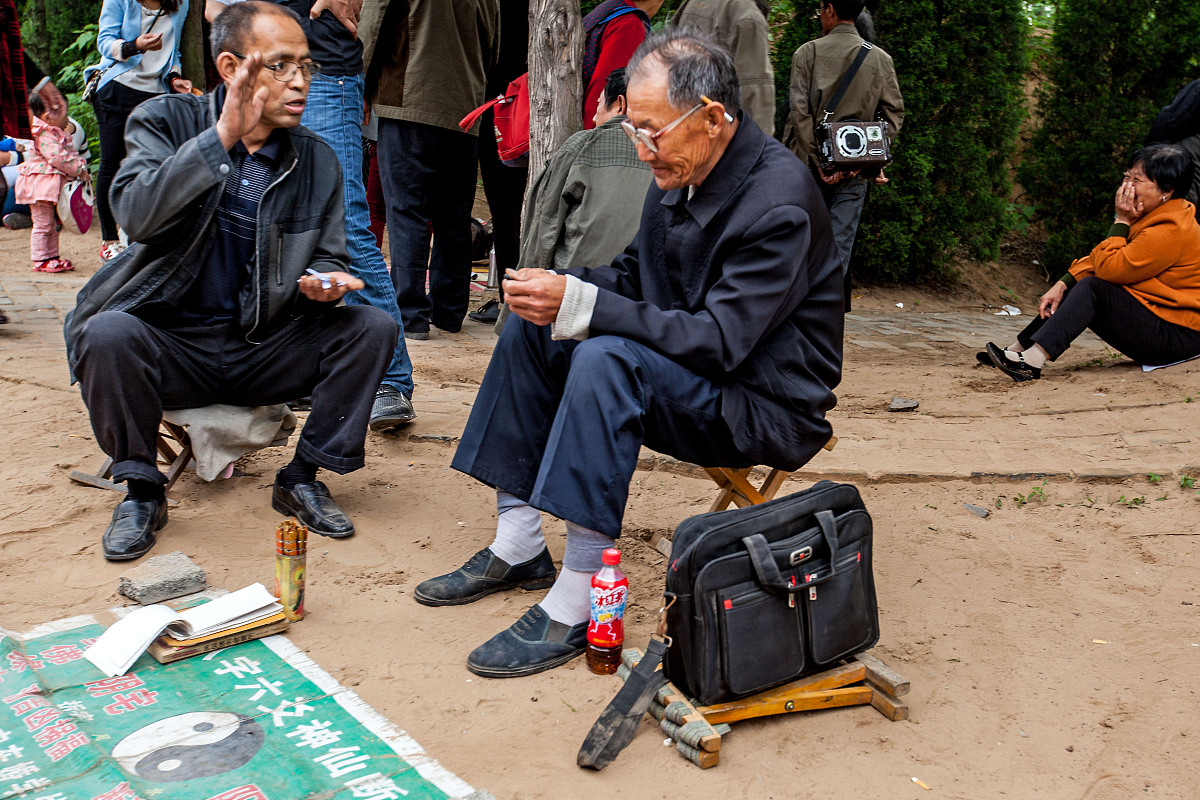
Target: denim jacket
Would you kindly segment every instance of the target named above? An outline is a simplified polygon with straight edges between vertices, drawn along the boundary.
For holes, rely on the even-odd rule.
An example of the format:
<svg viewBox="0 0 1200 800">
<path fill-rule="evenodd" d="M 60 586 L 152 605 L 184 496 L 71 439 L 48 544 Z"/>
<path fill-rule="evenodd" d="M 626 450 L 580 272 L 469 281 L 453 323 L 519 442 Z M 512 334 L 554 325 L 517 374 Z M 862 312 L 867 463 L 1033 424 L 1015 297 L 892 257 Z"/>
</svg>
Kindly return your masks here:
<svg viewBox="0 0 1200 800">
<path fill-rule="evenodd" d="M 104 0 L 100 14 L 97 47 L 101 56 L 99 69 L 103 71 L 99 85 L 103 86 L 117 76 L 130 70 L 140 63 L 143 54 L 137 52 L 126 59 L 121 58 L 122 47 L 125 42 L 132 42 L 139 36 L 143 6 L 136 0 Z M 180 0 L 180 6 L 175 12 L 169 15 L 176 31 L 174 52 L 161 76 L 165 80 L 166 75 L 181 70 L 180 43 L 189 5 L 188 0 Z"/>
</svg>

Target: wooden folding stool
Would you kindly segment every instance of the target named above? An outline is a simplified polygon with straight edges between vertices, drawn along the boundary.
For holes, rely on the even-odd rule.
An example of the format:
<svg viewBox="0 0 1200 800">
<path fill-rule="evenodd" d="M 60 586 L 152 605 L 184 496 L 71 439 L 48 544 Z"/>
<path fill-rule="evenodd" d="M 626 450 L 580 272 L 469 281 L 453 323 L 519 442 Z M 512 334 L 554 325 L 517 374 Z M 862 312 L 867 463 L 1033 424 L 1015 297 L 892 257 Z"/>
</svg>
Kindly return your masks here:
<svg viewBox="0 0 1200 800">
<path fill-rule="evenodd" d="M 167 478 L 165 489 L 168 493 L 183 471 L 193 459 L 193 447 L 189 436 L 185 428 L 165 420 L 161 420 L 156 443 L 160 462 L 166 465 L 165 473 Z M 115 483 L 111 480 L 113 461 L 112 457 L 106 457 L 99 471 L 93 475 L 76 469 L 68 475 L 72 481 L 80 484 L 124 493 L 128 490 L 124 485 Z"/>
<path fill-rule="evenodd" d="M 773 499 L 785 480 L 791 475 L 790 471 L 771 468 L 764 482 L 757 488 L 750 483 L 750 477 L 754 467 L 739 468 L 713 467 L 704 467 L 707 473 L 721 490 L 708 511 L 713 512 L 724 510 L 732 503 L 740 507 L 760 504 Z M 838 441 L 836 435 L 831 437 L 822 449 L 832 452 Z"/>
</svg>

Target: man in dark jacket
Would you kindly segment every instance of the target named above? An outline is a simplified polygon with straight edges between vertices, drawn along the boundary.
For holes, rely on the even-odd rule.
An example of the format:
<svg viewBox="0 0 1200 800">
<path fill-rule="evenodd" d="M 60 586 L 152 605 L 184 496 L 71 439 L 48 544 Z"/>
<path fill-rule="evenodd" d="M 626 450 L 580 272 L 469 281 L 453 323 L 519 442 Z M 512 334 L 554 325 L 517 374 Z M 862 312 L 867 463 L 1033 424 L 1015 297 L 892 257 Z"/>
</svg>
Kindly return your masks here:
<svg viewBox="0 0 1200 800">
<path fill-rule="evenodd" d="M 210 96 L 166 95 L 144 103 L 131 115 L 126 132 L 128 154 L 111 187 L 114 212 L 135 243 L 85 285 L 65 325 L 69 362 L 79 381 L 99 445 L 113 460 L 112 479 L 128 483 L 128 498 L 119 504 L 101 542 L 108 560 L 134 559 L 149 551 L 167 519 L 163 476 L 156 467 L 155 441 L 162 410 L 222 403 L 247 406 L 274 404 L 311 393 L 312 408 L 291 463 L 277 473 L 271 505 L 281 513 L 298 517 L 312 532 L 337 538 L 353 534 L 354 526 L 315 477 L 319 466 L 343 474 L 363 466 L 365 434 L 375 392 L 397 342 L 398 327 L 385 311 L 362 305 L 337 307 L 337 301 L 364 284 L 348 274 L 340 167 L 331 149 L 300 123 L 313 66 L 304 34 L 290 9 L 251 0 L 224 11 L 212 28 L 213 55 L 225 84 Z"/>
<path fill-rule="evenodd" d="M 640 229 L 632 244 L 608 266 L 555 273 L 526 268 L 509 274 L 504 289 L 514 315 L 501 335 L 452 465 L 498 490 L 497 538 L 459 570 L 421 583 L 414 596 L 427 605 L 457 605 L 506 588 L 554 586 L 543 601 L 468 657 L 469 670 L 497 678 L 528 674 L 563 663 L 582 652 L 589 609 L 589 577 L 601 566 L 601 553 L 619 535 L 629 484 L 642 444 L 686 461 L 715 467 L 763 464 L 791 470 L 803 464 L 827 442 L 832 429 L 823 416 L 833 405 L 841 371 L 842 315 L 841 274 L 825 205 L 808 170 L 741 111 L 738 82 L 730 54 L 703 36 L 674 30 L 649 37 L 630 62 L 627 130 L 655 178 L 644 200 Z M 557 576 L 541 532 L 539 509 L 566 520 L 568 533 L 562 572 Z"/>
</svg>

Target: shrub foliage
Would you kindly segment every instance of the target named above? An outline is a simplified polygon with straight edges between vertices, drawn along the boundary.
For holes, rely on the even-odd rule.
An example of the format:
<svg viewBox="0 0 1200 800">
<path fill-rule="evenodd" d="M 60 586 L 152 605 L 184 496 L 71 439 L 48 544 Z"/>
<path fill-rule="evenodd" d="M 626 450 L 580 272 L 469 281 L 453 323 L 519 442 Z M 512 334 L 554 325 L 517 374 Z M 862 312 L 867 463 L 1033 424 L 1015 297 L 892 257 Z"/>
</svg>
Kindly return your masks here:
<svg viewBox="0 0 1200 800">
<path fill-rule="evenodd" d="M 959 254 L 982 258 L 995 257 L 1000 237 L 1012 222 L 1010 165 L 1023 112 L 1021 85 L 1026 65 L 1027 24 L 1020 0 L 976 0 L 970 3 L 949 3 L 938 0 L 897 0 L 872 6 L 878 44 L 893 57 L 906 107 L 905 123 L 896 144 L 894 164 L 885 171 L 891 183 L 872 188 L 860 226 L 854 257 L 856 276 L 894 281 L 911 281 L 945 274 L 951 258 Z M 819 32 L 810 8 L 800 6 L 781 42 L 793 49 Z M 786 98 L 791 52 L 776 52 L 777 87 Z"/>
<path fill-rule="evenodd" d="M 1114 193 L 1131 152 L 1141 145 L 1159 108 L 1168 103 L 1177 91 L 1200 75 L 1200 4 L 1193 0 L 1127 0 L 1114 15 L 1112 4 L 1101 0 L 1061 0 L 1045 66 L 1046 80 L 1037 98 L 1042 124 L 1032 138 L 1030 151 L 1020 170 L 1020 181 L 1034 202 L 1047 231 L 1045 261 L 1052 271 L 1062 271 L 1071 260 L 1089 252 L 1103 237 L 1112 219 Z"/>
</svg>

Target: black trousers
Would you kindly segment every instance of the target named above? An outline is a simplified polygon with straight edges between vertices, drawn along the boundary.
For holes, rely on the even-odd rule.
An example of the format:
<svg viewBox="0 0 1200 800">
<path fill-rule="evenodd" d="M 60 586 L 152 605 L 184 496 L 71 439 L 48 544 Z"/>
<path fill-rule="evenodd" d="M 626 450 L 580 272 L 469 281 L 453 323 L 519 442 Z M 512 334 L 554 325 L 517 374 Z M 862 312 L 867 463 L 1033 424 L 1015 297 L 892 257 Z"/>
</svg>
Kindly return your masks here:
<svg viewBox="0 0 1200 800">
<path fill-rule="evenodd" d="M 113 480 L 138 479 L 166 483 L 156 465 L 156 436 L 163 410 L 201 407 L 217 403 L 246 406 L 272 405 L 312 394 L 312 409 L 297 443 L 297 452 L 310 462 L 340 474 L 363 467 L 366 432 L 374 396 L 397 342 L 398 326 L 386 312 L 368 305 L 337 307 L 323 314 L 296 318 L 258 344 L 248 343 L 235 325 L 162 330 L 124 312 L 101 312 L 90 319 L 79 334 L 77 374 L 99 447 L 113 459 Z"/>
<path fill-rule="evenodd" d="M 428 332 L 431 324 L 450 332 L 459 332 L 469 304 L 471 265 L 471 216 L 477 176 L 477 136 L 410 121 L 380 118 L 377 150 L 380 175 L 387 207 L 387 227 L 392 265 L 391 273 L 405 332 Z"/>
<path fill-rule="evenodd" d="M 1047 319 L 1036 317 L 1016 338 L 1026 349 L 1036 343 L 1043 347 L 1051 360 L 1056 360 L 1085 329 L 1090 329 L 1105 342 L 1137 363 L 1151 366 L 1170 364 L 1200 355 L 1200 332 L 1165 320 L 1154 314 L 1123 287 L 1088 275 L 1069 290 L 1056 312 Z"/>
<path fill-rule="evenodd" d="M 112 213 L 109 198 L 109 191 L 113 179 L 126 153 L 124 133 L 128 117 L 137 105 L 157 95 L 132 89 L 116 80 L 111 80 L 97 92 L 94 105 L 99 131 L 100 159 L 95 193 L 103 240 L 109 241 L 118 239 L 118 227 Z"/>
</svg>

